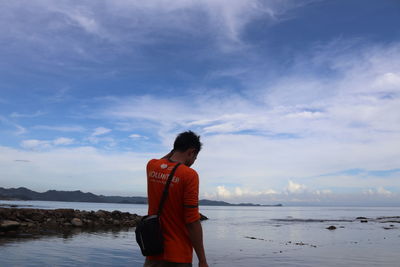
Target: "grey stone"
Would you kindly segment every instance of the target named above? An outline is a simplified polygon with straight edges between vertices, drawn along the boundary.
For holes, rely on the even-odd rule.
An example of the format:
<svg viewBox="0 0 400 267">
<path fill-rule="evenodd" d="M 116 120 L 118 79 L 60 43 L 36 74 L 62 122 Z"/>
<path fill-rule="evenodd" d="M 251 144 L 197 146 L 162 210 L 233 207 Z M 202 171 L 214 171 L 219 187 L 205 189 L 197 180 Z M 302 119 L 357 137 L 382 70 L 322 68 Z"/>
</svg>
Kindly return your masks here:
<svg viewBox="0 0 400 267">
<path fill-rule="evenodd" d="M 106 216 L 106 212 L 102 210 L 99 210 L 94 213 L 99 217 L 103 217 Z"/>
<path fill-rule="evenodd" d="M 74 218 L 71 220 L 71 224 L 76 227 L 82 227 L 83 223 L 82 222 L 79 218 Z"/>
</svg>

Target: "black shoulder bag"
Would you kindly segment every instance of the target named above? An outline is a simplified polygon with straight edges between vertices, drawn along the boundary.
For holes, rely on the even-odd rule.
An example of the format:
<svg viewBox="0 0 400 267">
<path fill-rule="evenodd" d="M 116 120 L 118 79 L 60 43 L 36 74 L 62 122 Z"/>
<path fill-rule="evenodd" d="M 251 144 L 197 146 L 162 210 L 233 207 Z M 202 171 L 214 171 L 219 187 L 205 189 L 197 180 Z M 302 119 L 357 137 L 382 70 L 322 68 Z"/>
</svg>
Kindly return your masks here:
<svg viewBox="0 0 400 267">
<path fill-rule="evenodd" d="M 163 206 L 168 194 L 168 189 L 173 177 L 176 170 L 181 163 L 177 163 L 169 175 L 168 179 L 164 188 L 163 194 L 160 201 L 158 211 L 156 215 L 147 215 L 142 218 L 137 225 L 135 232 L 136 236 L 136 240 L 140 248 L 143 255 L 148 256 L 157 255 L 163 253 L 164 249 L 163 241 L 164 241 L 160 222 L 160 218 L 162 211 Z"/>
</svg>

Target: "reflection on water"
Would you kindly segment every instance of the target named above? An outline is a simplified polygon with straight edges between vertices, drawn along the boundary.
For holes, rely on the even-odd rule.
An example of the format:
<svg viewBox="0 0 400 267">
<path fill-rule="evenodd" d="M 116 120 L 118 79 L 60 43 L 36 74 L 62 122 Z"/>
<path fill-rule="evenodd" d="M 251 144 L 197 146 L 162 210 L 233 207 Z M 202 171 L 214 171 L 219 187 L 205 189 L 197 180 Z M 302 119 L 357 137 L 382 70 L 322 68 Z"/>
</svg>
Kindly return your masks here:
<svg viewBox="0 0 400 267">
<path fill-rule="evenodd" d="M 9 236 L 0 238 L 0 246 L 8 243 L 21 242 L 19 243 L 25 242 L 29 242 L 33 240 L 59 238 L 66 240 L 76 238 L 77 235 L 104 235 L 108 236 L 112 238 L 118 238 L 121 234 L 121 232 L 128 232 L 133 230 L 129 228 L 109 228 L 95 229 L 97 230 L 92 229 L 70 228 L 61 232 L 59 231 L 54 231 L 42 232 L 42 234 L 33 234 L 21 233 L 16 236 Z"/>
<path fill-rule="evenodd" d="M 52 236 L 47 236 L 39 238 L 19 239 L 11 239 L 1 244 L 1 254 L 0 265 L 3 266 L 92 266 L 141 266 L 144 260 L 135 244 L 135 239 L 134 232 L 132 231 L 108 232 L 88 232 L 74 233 L 70 235 Z"/>
<path fill-rule="evenodd" d="M 383 223 L 376 221 L 361 223 L 354 218 L 361 216 L 371 218 L 400 215 L 400 208 L 345 208 L 335 207 L 329 208 L 307 207 L 201 207 L 201 212 L 211 219 L 203 222 L 205 244 L 210 266 L 224 267 L 231 266 L 335 266 L 398 266 L 398 249 L 400 245 L 400 223 Z M 144 260 L 136 244 L 133 229 L 127 231 L 79 232 L 72 232 L 65 235 L 55 235 L 18 239 L 0 239 L 0 266 L 142 266 Z M 39 205 L 54 208 L 64 207 L 85 210 L 95 210 L 102 209 L 111 211 L 116 209 L 142 215 L 146 213 L 147 207 L 143 205 L 84 203 L 41 202 Z M 336 230 L 330 231 L 325 228 L 331 225 L 337 226 Z M 395 226 L 387 230 L 383 227 L 391 224 Z M 26 204 L 38 205 L 37 202 L 27 202 Z"/>
</svg>

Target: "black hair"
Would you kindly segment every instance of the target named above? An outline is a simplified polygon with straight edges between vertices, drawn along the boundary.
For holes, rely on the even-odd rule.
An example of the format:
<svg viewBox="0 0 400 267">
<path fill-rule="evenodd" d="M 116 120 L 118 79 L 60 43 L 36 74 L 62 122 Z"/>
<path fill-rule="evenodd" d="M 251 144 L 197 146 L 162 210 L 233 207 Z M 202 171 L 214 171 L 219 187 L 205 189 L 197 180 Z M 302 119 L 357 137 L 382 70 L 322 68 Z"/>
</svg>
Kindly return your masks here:
<svg viewBox="0 0 400 267">
<path fill-rule="evenodd" d="M 202 144 L 200 141 L 200 136 L 193 132 L 189 130 L 190 131 L 183 132 L 179 134 L 176 138 L 174 142 L 174 148 L 172 148 L 176 151 L 184 152 L 188 149 L 192 148 L 196 149 L 197 153 L 201 150 Z"/>
</svg>

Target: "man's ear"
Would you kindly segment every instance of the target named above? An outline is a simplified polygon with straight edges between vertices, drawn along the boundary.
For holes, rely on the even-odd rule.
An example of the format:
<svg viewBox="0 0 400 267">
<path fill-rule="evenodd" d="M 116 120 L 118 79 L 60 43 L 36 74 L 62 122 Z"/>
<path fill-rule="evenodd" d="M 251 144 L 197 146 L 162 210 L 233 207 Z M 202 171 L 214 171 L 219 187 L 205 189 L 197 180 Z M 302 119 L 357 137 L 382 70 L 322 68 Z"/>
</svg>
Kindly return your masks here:
<svg viewBox="0 0 400 267">
<path fill-rule="evenodd" d="M 194 148 L 189 148 L 187 151 L 188 156 L 194 156 L 192 155 L 196 153 L 196 149 Z"/>
</svg>

